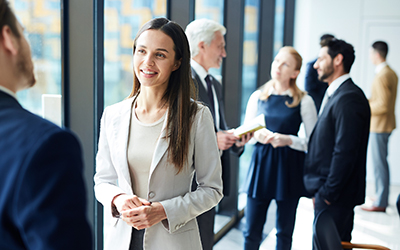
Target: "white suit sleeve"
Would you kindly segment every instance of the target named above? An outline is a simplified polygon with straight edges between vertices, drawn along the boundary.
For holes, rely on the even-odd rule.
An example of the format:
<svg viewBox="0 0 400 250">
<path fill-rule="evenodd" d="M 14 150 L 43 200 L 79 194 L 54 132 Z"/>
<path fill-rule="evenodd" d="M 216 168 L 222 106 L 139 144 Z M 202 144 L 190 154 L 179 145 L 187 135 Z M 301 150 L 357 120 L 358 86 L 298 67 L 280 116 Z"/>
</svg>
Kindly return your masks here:
<svg viewBox="0 0 400 250">
<path fill-rule="evenodd" d="M 302 137 L 290 135 L 292 141 L 292 145 L 290 145 L 291 148 L 296 150 L 303 151 L 307 151 L 308 141 L 310 135 L 316 123 L 317 119 L 317 113 L 316 108 L 314 102 L 310 96 L 308 95 L 307 95 L 302 98 L 300 105 L 301 114 L 302 122 L 304 126 L 305 130 L 305 137 Z"/>
<path fill-rule="evenodd" d="M 118 181 L 118 176 L 115 168 L 112 162 L 110 153 L 108 136 L 107 133 L 107 107 L 103 113 L 101 120 L 99 141 L 98 144 L 98 151 L 96 157 L 96 173 L 94 179 L 95 184 L 94 188 L 96 199 L 101 203 L 102 203 L 106 211 L 111 210 L 112 199 L 117 195 L 126 192 L 117 185 Z"/>
</svg>

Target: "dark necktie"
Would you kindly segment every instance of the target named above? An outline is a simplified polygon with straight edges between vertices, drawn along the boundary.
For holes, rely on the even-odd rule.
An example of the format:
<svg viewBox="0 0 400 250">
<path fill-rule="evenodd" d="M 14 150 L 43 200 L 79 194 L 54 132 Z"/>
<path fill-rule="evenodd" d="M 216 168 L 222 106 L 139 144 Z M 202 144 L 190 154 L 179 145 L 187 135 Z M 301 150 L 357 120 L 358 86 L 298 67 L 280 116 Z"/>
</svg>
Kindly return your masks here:
<svg viewBox="0 0 400 250">
<path fill-rule="evenodd" d="M 215 108 L 213 95 L 212 86 L 212 76 L 208 74 L 205 78 L 206 84 L 207 82 L 207 92 L 210 102 L 210 109 L 214 119 L 215 121 Z"/>
</svg>

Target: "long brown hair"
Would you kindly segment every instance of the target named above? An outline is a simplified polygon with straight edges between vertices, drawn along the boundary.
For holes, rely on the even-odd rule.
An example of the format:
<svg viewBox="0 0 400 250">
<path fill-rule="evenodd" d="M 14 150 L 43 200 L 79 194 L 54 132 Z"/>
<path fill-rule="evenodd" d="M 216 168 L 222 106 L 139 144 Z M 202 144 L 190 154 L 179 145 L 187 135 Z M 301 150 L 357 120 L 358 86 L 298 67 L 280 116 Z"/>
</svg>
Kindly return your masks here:
<svg viewBox="0 0 400 250">
<path fill-rule="evenodd" d="M 298 77 L 290 79 L 289 86 L 289 88 L 291 92 L 293 97 L 293 101 L 289 104 L 287 101 L 286 104 L 289 107 L 294 107 L 298 106 L 301 100 L 306 94 L 307 93 L 299 89 L 296 83 L 296 78 Z M 302 58 L 301 56 L 293 47 L 289 46 L 285 46 L 280 49 L 279 52 L 286 52 L 292 55 L 296 62 L 295 69 L 296 70 L 300 70 L 300 69 L 302 65 Z M 273 87 L 276 81 L 277 80 L 271 79 L 266 83 L 262 86 L 260 88 L 261 92 L 260 96 L 260 100 L 266 100 L 268 99 L 270 94 L 269 94 L 271 87 Z"/>
<path fill-rule="evenodd" d="M 175 60 L 181 60 L 181 64 L 179 68 L 171 73 L 166 91 L 163 96 L 162 100 L 166 102 L 168 106 L 167 128 L 167 132 L 166 136 L 169 141 L 168 148 L 168 154 L 169 160 L 175 165 L 178 174 L 182 170 L 188 158 L 190 131 L 194 116 L 197 111 L 197 103 L 194 101 L 196 97 L 196 90 L 191 76 L 190 57 L 190 53 L 188 41 L 182 28 L 176 23 L 165 18 L 155 18 L 144 24 L 137 34 L 133 46 L 133 54 L 135 54 L 137 40 L 143 32 L 151 29 L 161 31 L 170 37 L 174 41 Z M 137 97 L 140 93 L 141 84 L 134 73 L 134 78 L 132 91 L 128 97 Z"/>
</svg>

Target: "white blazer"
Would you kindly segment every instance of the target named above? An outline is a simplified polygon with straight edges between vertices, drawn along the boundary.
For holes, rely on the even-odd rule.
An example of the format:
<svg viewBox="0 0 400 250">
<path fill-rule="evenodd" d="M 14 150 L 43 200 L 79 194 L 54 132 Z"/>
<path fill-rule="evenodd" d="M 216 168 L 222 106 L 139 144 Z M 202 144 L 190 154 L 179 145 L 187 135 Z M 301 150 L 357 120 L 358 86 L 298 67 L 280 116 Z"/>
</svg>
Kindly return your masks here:
<svg viewBox="0 0 400 250">
<path fill-rule="evenodd" d="M 161 136 L 157 143 L 153 157 L 149 176 L 148 197 L 142 197 L 154 202 L 160 202 L 163 206 L 166 213 L 167 219 L 145 230 L 144 241 L 144 250 L 151 250 L 167 249 L 175 250 L 202 249 L 196 217 L 217 205 L 223 196 L 222 191 L 221 166 L 220 159 L 212 117 L 210 111 L 204 106 L 199 104 L 198 110 L 191 128 L 189 146 L 189 152 L 188 163 L 178 175 L 175 166 L 168 161 L 168 141 L 164 138 L 166 133 L 165 129 L 167 119 L 165 119 Z M 120 193 L 133 194 L 127 158 L 127 147 L 133 97 L 108 107 L 104 111 L 101 121 L 101 127 L 96 160 L 96 173 L 94 177 L 95 185 L 94 189 L 97 200 L 104 205 L 104 249 L 109 250 L 113 249 L 128 250 L 131 238 L 131 227 L 122 220 L 112 216 L 111 207 L 112 199 Z M 198 185 L 197 191 L 191 192 L 191 182 L 195 169 Z"/>
</svg>

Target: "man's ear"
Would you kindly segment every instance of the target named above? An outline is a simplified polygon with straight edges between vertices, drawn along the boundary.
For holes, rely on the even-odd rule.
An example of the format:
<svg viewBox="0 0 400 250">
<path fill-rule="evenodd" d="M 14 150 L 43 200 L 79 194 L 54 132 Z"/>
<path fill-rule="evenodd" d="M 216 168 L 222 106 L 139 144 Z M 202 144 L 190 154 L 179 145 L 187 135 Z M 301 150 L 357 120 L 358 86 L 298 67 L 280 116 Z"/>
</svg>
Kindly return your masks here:
<svg viewBox="0 0 400 250">
<path fill-rule="evenodd" d="M 17 38 L 13 33 L 11 29 L 8 25 L 5 25 L 1 30 L 1 34 L 0 41 L 6 51 L 13 55 L 17 55 L 18 53 L 18 45 Z"/>
<path fill-rule="evenodd" d="M 205 43 L 206 42 L 202 41 L 198 43 L 198 46 L 199 50 L 203 50 L 205 47 Z"/>
<path fill-rule="evenodd" d="M 337 54 L 333 61 L 333 64 L 336 66 L 338 66 L 343 63 L 343 56 L 342 54 L 338 54 L 338 56 Z"/>
</svg>

